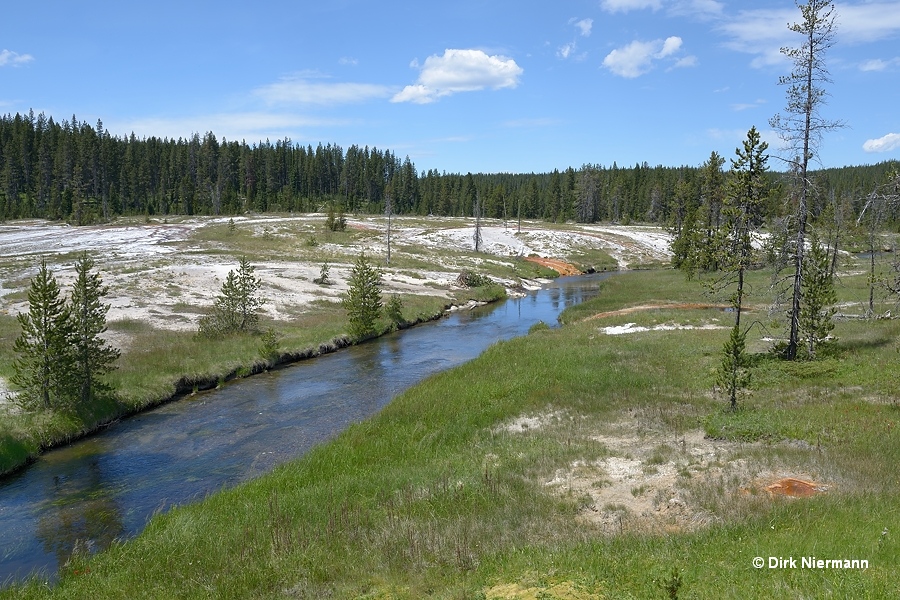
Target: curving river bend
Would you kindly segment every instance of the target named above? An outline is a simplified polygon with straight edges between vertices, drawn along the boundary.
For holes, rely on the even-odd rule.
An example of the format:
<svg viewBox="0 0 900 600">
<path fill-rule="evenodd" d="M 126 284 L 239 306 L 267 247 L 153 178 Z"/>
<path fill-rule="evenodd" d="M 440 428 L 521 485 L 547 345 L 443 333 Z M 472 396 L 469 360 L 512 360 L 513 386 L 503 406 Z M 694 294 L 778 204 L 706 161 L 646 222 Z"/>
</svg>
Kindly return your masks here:
<svg viewBox="0 0 900 600">
<path fill-rule="evenodd" d="M 127 538 L 140 532 L 155 512 L 186 503 L 260 475 L 377 412 L 396 395 L 430 375 L 473 359 L 495 342 L 525 334 L 538 320 L 552 325 L 563 309 L 596 295 L 600 281 L 610 274 L 562 278 L 525 297 L 466 311 L 346 349 L 173 402 L 121 422 L 92 437 L 47 453 L 25 470 L 0 481 L 0 584 L 36 573 L 52 578 L 77 546 L 90 551 L 100 551 L 117 538 Z"/>
</svg>

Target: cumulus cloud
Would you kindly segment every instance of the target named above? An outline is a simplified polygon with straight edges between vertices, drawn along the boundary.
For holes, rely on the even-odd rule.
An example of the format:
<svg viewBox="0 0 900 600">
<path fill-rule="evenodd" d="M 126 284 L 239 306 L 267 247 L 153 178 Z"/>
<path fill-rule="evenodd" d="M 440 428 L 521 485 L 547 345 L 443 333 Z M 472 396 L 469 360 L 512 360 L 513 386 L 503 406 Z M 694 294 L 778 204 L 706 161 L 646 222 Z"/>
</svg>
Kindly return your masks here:
<svg viewBox="0 0 900 600">
<path fill-rule="evenodd" d="M 651 70 L 655 61 L 670 57 L 677 53 L 682 47 L 682 39 L 676 36 L 672 36 L 664 40 L 657 40 L 645 42 L 636 40 L 626 46 L 614 50 L 607 55 L 602 65 L 615 74 L 627 78 L 635 78 Z M 695 57 L 686 57 L 674 62 L 674 67 L 696 65 Z"/>
<path fill-rule="evenodd" d="M 867 140 L 863 145 L 863 151 L 870 153 L 879 153 L 888 152 L 900 148 L 900 134 L 896 133 L 890 133 L 880 138 Z"/>
<path fill-rule="evenodd" d="M 253 93 L 269 104 L 280 104 L 284 105 L 299 104 L 326 105 L 342 104 L 362 102 L 374 98 L 383 98 L 389 96 L 395 91 L 388 86 L 360 83 L 338 83 L 318 81 L 313 81 L 305 77 L 284 79 L 275 83 L 255 89 Z"/>
<path fill-rule="evenodd" d="M 411 102 L 421 104 L 431 103 L 442 97 L 461 92 L 479 91 L 488 88 L 492 89 L 515 88 L 523 71 L 512 59 L 497 55 L 489 55 L 480 50 L 464 49 L 446 49 L 443 55 L 430 55 L 420 68 L 416 60 L 411 67 L 421 69 L 418 80 L 415 84 L 409 85 L 392 97 L 391 102 Z"/>
<path fill-rule="evenodd" d="M 28 54 L 19 54 L 4 48 L 0 53 L 0 67 L 5 66 L 20 66 L 25 64 L 34 60 L 34 57 Z"/>
<path fill-rule="evenodd" d="M 351 57 L 341 57 L 338 62 L 342 65 L 347 66 L 358 66 L 358 59 Z"/>
<path fill-rule="evenodd" d="M 639 10 L 649 8 L 655 11 L 661 8 L 662 4 L 661 0 L 601 0 L 601 8 L 606 11 L 611 13 L 622 12 L 628 12 L 634 10 Z"/>
</svg>

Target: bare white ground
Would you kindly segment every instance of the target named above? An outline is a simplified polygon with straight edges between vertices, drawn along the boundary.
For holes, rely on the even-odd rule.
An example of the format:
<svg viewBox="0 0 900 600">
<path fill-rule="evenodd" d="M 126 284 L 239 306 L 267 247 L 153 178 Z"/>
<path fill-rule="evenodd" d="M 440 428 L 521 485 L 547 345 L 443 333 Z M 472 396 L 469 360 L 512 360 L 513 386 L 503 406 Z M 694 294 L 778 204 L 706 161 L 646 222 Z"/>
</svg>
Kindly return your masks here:
<svg viewBox="0 0 900 600">
<path fill-rule="evenodd" d="M 34 220 L 0 225 L 0 311 L 11 315 L 28 309 L 21 292 L 12 300 L 9 295 L 27 289 L 42 257 L 47 259 L 65 294 L 74 278 L 74 261 L 77 254 L 86 250 L 94 259 L 108 289 L 109 320 L 139 319 L 161 328 L 194 330 L 200 315 L 211 305 L 229 271 L 237 267 L 235 258 L 219 251 L 213 243 L 191 242 L 192 232 L 201 227 L 226 223 L 231 217 L 184 218 L 173 224 L 159 223 L 76 227 Z M 614 249 L 622 267 L 644 257 L 662 257 L 658 241 L 668 235 L 660 229 L 644 228 L 572 226 L 574 230 L 544 229 L 531 221 L 519 232 L 512 222 L 489 221 L 481 228 L 484 259 L 501 263 L 518 256 L 562 257 L 586 248 Z M 331 286 L 313 284 L 321 269 L 320 263 L 279 260 L 254 265 L 263 283 L 266 313 L 275 319 L 299 312 L 313 300 L 339 301 L 353 261 L 361 250 L 374 257 L 386 256 L 386 218 L 380 217 L 350 219 L 349 226 L 378 233 L 364 238 L 355 246 L 323 244 L 320 251 L 347 259 L 331 264 Z M 416 272 L 387 268 L 383 279 L 385 292 L 428 294 L 447 297 L 461 266 L 458 258 L 443 250 L 470 253 L 474 247 L 474 222 L 470 219 L 428 219 L 400 217 L 392 220 L 392 246 L 414 253 L 419 247 L 438 268 Z M 297 224 L 320 228 L 323 215 L 234 217 L 235 223 L 260 235 L 295 236 Z M 508 281 L 507 285 L 524 283 Z"/>
<path fill-rule="evenodd" d="M 534 255 L 544 258 L 560 257 L 572 253 L 573 249 L 582 248 L 591 248 L 604 249 L 608 244 L 597 238 L 577 232 L 528 228 L 523 228 L 521 232 L 514 226 L 481 226 L 481 247 L 484 252 L 500 257 L 525 257 Z M 470 226 L 427 231 L 421 230 L 409 232 L 401 238 L 430 248 L 444 248 L 471 251 L 474 245 L 475 227 Z"/>
<path fill-rule="evenodd" d="M 638 326 L 634 323 L 627 323 L 620 326 L 612 326 L 599 328 L 599 331 L 608 335 L 620 335 L 650 331 L 663 331 L 686 330 L 698 329 L 703 330 L 728 329 L 728 327 L 710 324 L 698 325 L 688 325 L 669 323 L 652 326 L 653 327 Z"/>
<path fill-rule="evenodd" d="M 598 237 L 602 242 L 601 248 L 605 250 L 619 262 L 620 269 L 625 269 L 636 262 L 668 262 L 671 257 L 670 245 L 672 240 L 671 234 L 658 227 L 583 225 L 582 229 L 585 233 Z"/>
</svg>

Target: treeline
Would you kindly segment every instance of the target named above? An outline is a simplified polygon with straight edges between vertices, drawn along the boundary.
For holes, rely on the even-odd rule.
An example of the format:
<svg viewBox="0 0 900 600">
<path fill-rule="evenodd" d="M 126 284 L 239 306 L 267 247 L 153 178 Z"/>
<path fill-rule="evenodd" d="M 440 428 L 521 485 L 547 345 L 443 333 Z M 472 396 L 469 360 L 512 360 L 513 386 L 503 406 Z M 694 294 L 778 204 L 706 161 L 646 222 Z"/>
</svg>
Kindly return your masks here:
<svg viewBox="0 0 900 600">
<path fill-rule="evenodd" d="M 408 157 L 401 159 L 389 150 L 354 146 L 345 150 L 336 145 L 302 146 L 287 139 L 255 144 L 219 139 L 211 132 L 184 139 L 121 137 L 111 135 L 99 120 L 94 126 L 75 117 L 59 122 L 42 114 L 0 116 L 0 220 L 33 217 L 65 220 L 78 224 L 106 221 L 117 215 L 236 214 L 245 212 L 320 211 L 337 202 L 349 213 L 381 213 L 387 196 L 394 214 L 471 216 L 477 203 L 487 218 L 595 221 L 671 223 L 686 203 L 699 205 L 704 191 L 699 166 L 652 167 L 645 163 L 629 167 L 590 165 L 538 174 L 451 174 L 434 170 L 418 172 Z M 812 204 L 813 215 L 837 198 L 857 209 L 865 196 L 899 163 L 892 162 L 819 171 L 819 195 Z M 773 201 L 769 211 L 778 212 L 779 202 Z"/>
</svg>

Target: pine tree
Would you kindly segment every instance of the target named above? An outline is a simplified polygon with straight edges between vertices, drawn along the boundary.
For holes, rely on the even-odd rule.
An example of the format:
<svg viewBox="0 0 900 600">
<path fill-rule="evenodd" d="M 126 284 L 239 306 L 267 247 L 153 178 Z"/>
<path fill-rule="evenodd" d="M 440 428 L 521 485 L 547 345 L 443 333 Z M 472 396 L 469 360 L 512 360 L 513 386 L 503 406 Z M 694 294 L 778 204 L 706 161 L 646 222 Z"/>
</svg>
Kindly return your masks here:
<svg viewBox="0 0 900 600">
<path fill-rule="evenodd" d="M 381 313 L 382 303 L 380 288 L 380 273 L 378 269 L 370 264 L 363 253 L 358 258 L 352 270 L 347 294 L 343 300 L 343 305 L 348 313 L 351 335 L 358 339 L 362 339 L 374 333 L 376 322 Z"/>
<path fill-rule="evenodd" d="M 723 226 L 721 235 L 715 244 L 718 250 L 716 261 L 724 273 L 716 285 L 733 289 L 730 300 L 735 314 L 735 323 L 730 337 L 723 349 L 724 356 L 718 381 L 728 396 L 732 410 L 736 409 L 738 394 L 750 383 L 749 358 L 746 354 L 746 340 L 747 329 L 742 329 L 741 321 L 743 302 L 745 295 L 745 272 L 752 267 L 753 235 L 762 224 L 762 205 L 769 191 L 765 176 L 768 157 L 765 153 L 769 145 L 762 141 L 756 127 L 751 127 L 741 149 L 736 150 L 737 159 L 732 159 L 731 177 L 727 185 L 722 207 Z"/>
<path fill-rule="evenodd" d="M 746 351 L 746 330 L 742 330 L 740 324 L 735 324 L 731 331 L 730 337 L 723 347 L 723 357 L 717 381 L 720 387 L 728 397 L 731 410 L 736 410 L 738 397 L 750 384 L 750 359 Z"/>
<path fill-rule="evenodd" d="M 233 333 L 255 332 L 258 328 L 259 312 L 265 301 L 257 294 L 261 286 L 261 281 L 255 274 L 255 269 L 246 257 L 242 257 L 240 261 L 238 271 L 230 270 L 222 286 L 220 294 L 215 300 L 211 313 L 201 318 L 199 330 L 200 334 L 211 337 Z"/>
<path fill-rule="evenodd" d="M 71 358 L 67 345 L 70 322 L 69 310 L 60 294 L 60 287 L 42 259 L 37 276 L 32 279 L 28 295 L 29 312 L 17 315 L 22 331 L 14 343 L 14 350 L 18 355 L 14 363 L 14 373 L 10 381 L 22 388 L 19 397 L 26 408 L 39 408 L 48 409 L 62 407 L 65 403 L 65 391 L 71 375 Z"/>
<path fill-rule="evenodd" d="M 397 295 L 393 294 L 385 306 L 385 314 L 391 322 L 393 328 L 396 329 L 405 323 L 405 320 L 402 313 L 403 305 L 401 298 Z"/>
<path fill-rule="evenodd" d="M 76 278 L 71 294 L 69 315 L 70 325 L 70 348 L 73 369 L 72 396 L 81 407 L 89 406 L 100 394 L 108 392 L 111 388 L 100 378 L 115 368 L 114 364 L 121 353 L 100 336 L 107 330 L 106 317 L 110 306 L 102 303 L 101 299 L 108 293 L 108 288 L 102 284 L 99 274 L 91 272 L 95 262 L 85 253 L 75 262 Z"/>
<path fill-rule="evenodd" d="M 810 240 L 810 248 L 804 264 L 803 275 L 803 289 L 801 309 L 799 315 L 799 325 L 801 337 L 805 339 L 809 357 L 814 359 L 816 349 L 823 344 L 834 327 L 833 317 L 835 313 L 834 305 L 837 301 L 833 275 L 830 268 L 830 258 L 826 249 L 820 242 L 814 233 Z"/>
</svg>

